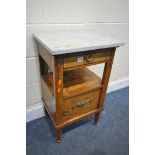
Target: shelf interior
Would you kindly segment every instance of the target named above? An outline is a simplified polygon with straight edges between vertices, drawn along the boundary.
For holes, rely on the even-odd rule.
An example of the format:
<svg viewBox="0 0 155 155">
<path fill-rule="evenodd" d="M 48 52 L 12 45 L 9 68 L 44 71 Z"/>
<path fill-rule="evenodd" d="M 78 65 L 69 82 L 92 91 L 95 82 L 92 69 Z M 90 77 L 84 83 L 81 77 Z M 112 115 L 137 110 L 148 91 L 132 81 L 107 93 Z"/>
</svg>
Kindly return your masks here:
<svg viewBox="0 0 155 155">
<path fill-rule="evenodd" d="M 63 80 L 63 94 L 64 98 L 67 98 L 75 96 L 89 91 L 94 90 L 98 88 L 101 88 L 101 80 L 96 74 L 91 71 L 86 67 L 85 68 L 81 68 L 67 71 L 64 71 Z M 47 74 L 42 76 L 42 77 L 49 89 L 53 96 L 53 78 L 52 72 Z"/>
<path fill-rule="evenodd" d="M 64 87 L 63 92 L 64 98 L 66 98 L 80 94 L 81 94 L 88 91 L 95 89 L 101 86 L 101 79 L 95 74 L 87 68 L 85 67 L 86 68 L 81 68 L 73 70 L 67 71 L 64 72 Z"/>
</svg>

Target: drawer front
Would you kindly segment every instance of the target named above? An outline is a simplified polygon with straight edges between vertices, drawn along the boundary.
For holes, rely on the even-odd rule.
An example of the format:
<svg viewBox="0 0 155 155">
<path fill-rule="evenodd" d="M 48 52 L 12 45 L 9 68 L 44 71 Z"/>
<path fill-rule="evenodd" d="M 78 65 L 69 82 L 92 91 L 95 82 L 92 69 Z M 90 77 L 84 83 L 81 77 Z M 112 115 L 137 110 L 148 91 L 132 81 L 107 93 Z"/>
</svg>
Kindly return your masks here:
<svg viewBox="0 0 155 155">
<path fill-rule="evenodd" d="M 64 68 L 76 67 L 77 66 L 84 65 L 101 62 L 105 62 L 109 60 L 111 55 L 113 51 L 113 49 L 101 49 L 103 50 L 89 51 L 77 53 L 69 54 L 64 57 Z"/>
<path fill-rule="evenodd" d="M 100 95 L 100 90 L 101 89 L 97 90 L 84 94 L 68 99 L 65 99 L 64 102 L 64 110 L 63 112 L 64 120 L 67 120 L 81 115 L 82 114 L 86 113 L 92 110 L 94 110 L 98 108 L 99 99 Z"/>
</svg>

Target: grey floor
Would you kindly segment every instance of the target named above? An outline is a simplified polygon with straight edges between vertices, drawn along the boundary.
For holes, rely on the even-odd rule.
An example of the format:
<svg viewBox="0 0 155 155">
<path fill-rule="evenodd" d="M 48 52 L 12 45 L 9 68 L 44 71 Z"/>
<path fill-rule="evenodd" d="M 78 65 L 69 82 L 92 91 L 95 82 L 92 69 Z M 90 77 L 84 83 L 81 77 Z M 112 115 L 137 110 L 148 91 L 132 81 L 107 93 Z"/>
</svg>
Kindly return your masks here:
<svg viewBox="0 0 155 155">
<path fill-rule="evenodd" d="M 26 127 L 27 133 L 26 137 L 27 145 L 27 155 L 128 155 L 129 153 L 129 94 L 129 88 L 125 88 L 118 91 L 111 93 L 106 96 L 105 105 L 105 109 L 102 113 L 98 122 L 97 126 L 91 125 L 95 117 L 90 117 L 73 125 L 66 127 L 63 131 L 62 143 L 57 145 L 56 141 L 56 132 L 49 118 L 45 117 L 35 120 L 31 122 L 27 123 Z"/>
</svg>

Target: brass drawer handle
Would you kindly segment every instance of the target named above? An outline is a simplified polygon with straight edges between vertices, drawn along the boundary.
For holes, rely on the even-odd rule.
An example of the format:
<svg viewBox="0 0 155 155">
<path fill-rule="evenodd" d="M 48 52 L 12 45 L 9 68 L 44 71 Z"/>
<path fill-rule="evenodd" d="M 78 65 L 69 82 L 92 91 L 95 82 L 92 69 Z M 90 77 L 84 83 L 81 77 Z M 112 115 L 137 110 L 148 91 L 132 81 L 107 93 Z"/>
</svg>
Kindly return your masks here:
<svg viewBox="0 0 155 155">
<path fill-rule="evenodd" d="M 69 111 L 67 110 L 66 109 L 63 113 L 64 116 L 68 116 L 69 115 Z"/>
<path fill-rule="evenodd" d="M 91 103 L 91 100 L 90 99 L 86 99 L 80 102 L 75 105 L 72 106 L 73 111 L 75 108 L 83 108 L 86 104 Z"/>
<path fill-rule="evenodd" d="M 91 53 L 89 56 L 88 54 L 86 58 L 88 62 L 94 61 L 93 60 L 93 55 Z"/>
</svg>

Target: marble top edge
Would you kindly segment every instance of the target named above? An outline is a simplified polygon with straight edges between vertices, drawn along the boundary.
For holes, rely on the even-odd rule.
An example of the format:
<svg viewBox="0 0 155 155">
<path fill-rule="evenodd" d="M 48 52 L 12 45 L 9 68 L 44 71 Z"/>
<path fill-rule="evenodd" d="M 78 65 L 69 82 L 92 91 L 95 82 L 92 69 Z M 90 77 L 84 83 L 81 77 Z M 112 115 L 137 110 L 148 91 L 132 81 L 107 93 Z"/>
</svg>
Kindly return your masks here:
<svg viewBox="0 0 155 155">
<path fill-rule="evenodd" d="M 64 54 L 70 53 L 74 53 L 84 51 L 94 50 L 101 49 L 110 48 L 123 46 L 125 44 L 121 43 L 123 44 L 120 43 L 119 44 L 115 45 L 117 44 L 113 45 L 111 45 L 107 46 L 109 45 L 105 46 L 93 46 L 89 47 L 75 48 L 76 49 L 72 48 L 74 49 L 62 50 L 52 51 L 52 54 L 55 55 L 63 54 L 66 53 Z"/>
<path fill-rule="evenodd" d="M 108 38 L 104 38 L 103 36 L 94 34 L 82 33 L 83 34 L 77 33 L 55 33 L 46 34 L 44 33 L 33 33 L 33 37 L 41 44 L 53 55 L 58 55 L 62 54 L 73 53 L 83 51 L 91 50 L 108 48 L 124 46 L 126 44 L 122 42 L 114 39 Z M 62 39 L 63 38 L 65 39 Z"/>
</svg>

